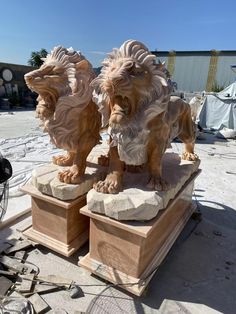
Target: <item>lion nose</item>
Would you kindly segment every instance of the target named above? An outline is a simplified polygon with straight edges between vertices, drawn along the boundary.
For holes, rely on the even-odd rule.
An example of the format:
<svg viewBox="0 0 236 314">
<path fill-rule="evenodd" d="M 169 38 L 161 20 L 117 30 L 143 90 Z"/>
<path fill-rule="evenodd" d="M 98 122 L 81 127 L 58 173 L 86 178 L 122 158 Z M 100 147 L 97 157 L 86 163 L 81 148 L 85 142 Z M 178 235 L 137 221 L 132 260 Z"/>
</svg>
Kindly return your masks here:
<svg viewBox="0 0 236 314">
<path fill-rule="evenodd" d="M 25 80 L 30 81 L 34 80 L 33 79 L 33 76 L 30 74 L 25 74 L 24 76 Z"/>
</svg>

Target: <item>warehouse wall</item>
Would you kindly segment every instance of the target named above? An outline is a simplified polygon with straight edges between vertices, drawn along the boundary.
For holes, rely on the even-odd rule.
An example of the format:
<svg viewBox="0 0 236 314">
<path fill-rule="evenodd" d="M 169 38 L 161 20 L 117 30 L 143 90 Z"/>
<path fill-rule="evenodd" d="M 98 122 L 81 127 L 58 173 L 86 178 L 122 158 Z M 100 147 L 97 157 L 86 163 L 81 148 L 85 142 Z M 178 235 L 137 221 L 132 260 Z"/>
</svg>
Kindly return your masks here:
<svg viewBox="0 0 236 314">
<path fill-rule="evenodd" d="M 162 51 L 156 51 L 152 52 L 157 56 L 157 60 L 166 61 L 166 66 L 172 75 L 172 80 L 178 83 L 178 91 L 193 92 L 211 91 L 215 84 L 222 87 L 228 86 L 236 80 L 236 73 L 233 72 L 230 67 L 232 65 L 236 65 L 236 51 L 217 51 L 214 50 L 210 51 Z"/>
<path fill-rule="evenodd" d="M 174 73 L 172 78 L 178 85 L 178 90 L 193 92 L 194 91 L 203 91 L 205 88 L 207 82 L 207 78 L 210 58 L 206 56 L 176 56 L 175 67 Z"/>
<path fill-rule="evenodd" d="M 236 56 L 227 56 L 225 55 L 221 56 L 221 54 L 218 58 L 217 69 L 216 78 L 216 82 L 220 85 L 225 87 L 229 85 L 235 81 L 236 79 L 236 73 L 233 72 L 230 68 L 231 65 L 236 65 Z"/>
</svg>

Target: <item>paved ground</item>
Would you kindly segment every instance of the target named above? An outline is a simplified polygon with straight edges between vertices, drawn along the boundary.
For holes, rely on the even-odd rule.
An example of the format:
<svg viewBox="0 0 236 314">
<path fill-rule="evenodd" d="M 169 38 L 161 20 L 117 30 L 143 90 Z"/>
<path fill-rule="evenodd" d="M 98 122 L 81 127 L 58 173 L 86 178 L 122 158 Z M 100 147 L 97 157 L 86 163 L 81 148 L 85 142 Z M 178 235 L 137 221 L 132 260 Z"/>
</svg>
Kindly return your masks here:
<svg viewBox="0 0 236 314">
<path fill-rule="evenodd" d="M 40 129 L 39 128 L 39 119 L 35 119 L 35 111 L 31 110 L 23 111 L 24 110 L 16 111 L 1 111 L 0 109 L 0 139 L 3 138 L 10 138 L 23 136 L 29 133 L 35 132 Z"/>
<path fill-rule="evenodd" d="M 43 296 L 52 308 L 63 309 L 72 314 L 82 311 L 90 313 L 219 313 L 235 314 L 236 302 L 235 294 L 236 288 L 236 200 L 235 194 L 236 182 L 236 142 L 219 140 L 212 134 L 206 134 L 206 139 L 198 142 L 196 146 L 196 152 L 200 156 L 202 172 L 196 182 L 194 197 L 202 214 L 202 219 L 200 223 L 191 219 L 151 281 L 145 296 L 139 298 L 108 285 L 104 282 L 92 276 L 85 270 L 77 266 L 78 256 L 84 256 L 88 250 L 88 244 L 86 245 L 70 258 L 64 258 L 41 246 L 29 252 L 27 260 L 35 264 L 39 267 L 41 275 L 52 274 L 59 274 L 64 277 L 75 280 L 77 284 L 81 286 L 85 296 L 74 300 L 70 299 L 68 292 L 63 291 L 51 293 Z M 0 234 L 1 241 L 12 235 L 17 226 L 16 224 L 9 228 L 5 228 Z M 181 143 L 173 143 L 173 150 L 181 153 Z"/>
</svg>

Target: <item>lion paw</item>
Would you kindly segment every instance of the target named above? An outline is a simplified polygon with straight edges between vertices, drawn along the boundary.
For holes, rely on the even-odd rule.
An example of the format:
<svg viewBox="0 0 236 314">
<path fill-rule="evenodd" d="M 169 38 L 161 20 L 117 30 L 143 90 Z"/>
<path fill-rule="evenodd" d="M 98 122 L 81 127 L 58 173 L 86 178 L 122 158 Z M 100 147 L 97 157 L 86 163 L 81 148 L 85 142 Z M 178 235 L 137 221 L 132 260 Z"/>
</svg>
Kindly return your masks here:
<svg viewBox="0 0 236 314">
<path fill-rule="evenodd" d="M 107 178 L 103 181 L 99 181 L 93 185 L 93 188 L 98 192 L 109 194 L 114 194 L 118 193 L 121 189 L 121 183 L 120 179 L 119 179 L 115 176 L 107 176 Z"/>
<path fill-rule="evenodd" d="M 58 177 L 60 181 L 69 184 L 78 184 L 82 182 L 82 180 L 81 176 L 78 171 L 78 170 L 72 167 L 69 169 L 65 170 L 58 173 Z"/>
<path fill-rule="evenodd" d="M 198 158 L 197 154 L 193 153 L 184 152 L 182 155 L 181 159 L 189 161 L 194 161 L 199 160 L 199 156 Z"/>
<path fill-rule="evenodd" d="M 159 177 L 155 176 L 152 176 L 149 181 L 147 185 L 147 188 L 153 190 L 161 191 L 165 191 L 169 189 L 170 188 L 170 184 L 163 179 L 158 176 Z"/>
<path fill-rule="evenodd" d="M 53 156 L 52 161 L 55 164 L 61 166 L 71 166 L 73 162 L 73 160 L 69 157 L 71 156 L 65 155 L 60 155 L 58 156 Z"/>
</svg>

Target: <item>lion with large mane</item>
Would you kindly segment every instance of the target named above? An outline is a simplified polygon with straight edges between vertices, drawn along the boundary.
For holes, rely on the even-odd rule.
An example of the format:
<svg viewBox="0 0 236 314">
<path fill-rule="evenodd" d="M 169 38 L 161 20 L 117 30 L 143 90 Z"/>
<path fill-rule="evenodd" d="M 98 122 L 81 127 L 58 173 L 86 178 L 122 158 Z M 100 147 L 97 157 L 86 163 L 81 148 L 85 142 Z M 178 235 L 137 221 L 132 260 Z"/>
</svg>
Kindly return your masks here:
<svg viewBox="0 0 236 314">
<path fill-rule="evenodd" d="M 37 115 L 43 122 L 45 131 L 48 132 L 53 143 L 59 148 L 66 150 L 67 154 L 53 157 L 53 162 L 58 165 L 72 167 L 59 173 L 59 180 L 66 183 L 80 183 L 85 172 L 87 156 L 95 145 L 99 143 L 100 139 L 100 135 L 101 117 L 96 104 L 92 100 L 92 87 L 89 85 L 95 76 L 91 65 L 81 53 L 75 51 L 71 48 L 67 49 L 59 46 L 53 49 L 43 60 L 44 62 L 40 68 L 25 75 L 25 80 L 29 88 L 39 94 L 36 110 Z"/>
<path fill-rule="evenodd" d="M 133 40 L 128 40 L 118 49 L 114 49 L 103 62 L 103 67 L 99 76 L 91 83 L 95 90 L 94 97 L 99 107 L 99 111 L 101 112 L 103 125 L 108 125 L 108 132 L 110 136 L 109 161 L 109 170 L 105 181 L 100 181 L 93 186 L 98 192 L 109 193 L 116 193 L 121 190 L 124 165 L 138 166 L 143 165 L 147 166 L 150 176 L 147 186 L 152 189 L 160 190 L 164 190 L 168 189 L 168 184 L 162 179 L 162 166 L 161 162 L 165 151 L 173 139 L 178 136 L 185 144 L 185 151 L 181 158 L 189 160 L 196 160 L 198 156 L 194 155 L 195 126 L 191 118 L 190 108 L 188 104 L 176 97 L 170 97 L 170 92 L 164 71 L 163 66 L 155 62 L 155 56 L 149 52 L 146 46 L 140 42 Z"/>
</svg>

